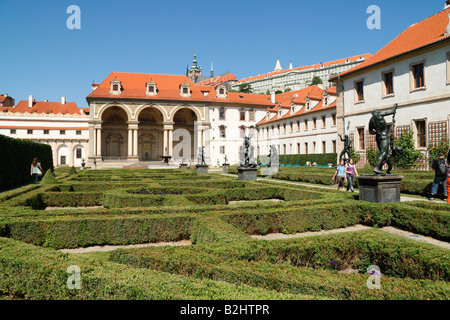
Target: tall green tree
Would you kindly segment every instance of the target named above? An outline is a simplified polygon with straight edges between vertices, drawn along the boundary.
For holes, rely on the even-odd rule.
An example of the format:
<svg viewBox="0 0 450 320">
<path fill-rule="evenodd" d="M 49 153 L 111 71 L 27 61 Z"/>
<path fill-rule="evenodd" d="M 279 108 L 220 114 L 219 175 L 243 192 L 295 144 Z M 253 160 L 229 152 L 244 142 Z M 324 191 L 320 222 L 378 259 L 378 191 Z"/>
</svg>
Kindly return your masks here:
<svg viewBox="0 0 450 320">
<path fill-rule="evenodd" d="M 443 138 L 436 144 L 430 144 L 428 147 L 429 154 L 430 156 L 429 158 L 430 164 L 435 160 L 439 157 L 438 156 L 439 152 L 443 152 L 447 157 L 450 147 L 450 143 L 448 139 L 447 138 Z"/>
<path fill-rule="evenodd" d="M 321 78 L 317 76 L 314 76 L 312 79 L 311 85 L 314 85 L 323 84 L 323 82 Z"/>
<path fill-rule="evenodd" d="M 246 83 L 244 83 L 239 85 L 239 92 L 242 93 L 253 93 L 253 91 L 250 85 L 251 84 Z"/>
<path fill-rule="evenodd" d="M 393 162 L 395 166 L 404 169 L 409 169 L 415 165 L 417 160 L 421 158 L 422 154 L 420 151 L 415 149 L 415 144 L 412 131 L 408 132 L 402 132 L 399 138 L 395 138 L 395 145 L 403 147 L 403 151 L 401 152 L 395 157 Z"/>
</svg>

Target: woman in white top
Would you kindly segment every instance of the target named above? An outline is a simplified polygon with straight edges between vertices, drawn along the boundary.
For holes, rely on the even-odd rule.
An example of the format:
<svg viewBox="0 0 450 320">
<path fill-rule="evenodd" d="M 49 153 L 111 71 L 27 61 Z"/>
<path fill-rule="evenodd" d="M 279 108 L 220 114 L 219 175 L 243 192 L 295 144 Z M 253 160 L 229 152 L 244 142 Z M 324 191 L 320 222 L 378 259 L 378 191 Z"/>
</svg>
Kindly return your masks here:
<svg viewBox="0 0 450 320">
<path fill-rule="evenodd" d="M 43 170 L 41 166 L 41 163 L 38 162 L 38 158 L 34 158 L 32 162 L 31 167 L 30 174 L 32 175 L 34 184 L 37 184 L 39 180 L 39 176 L 43 174 Z M 39 173 L 40 170 L 40 174 Z"/>
</svg>

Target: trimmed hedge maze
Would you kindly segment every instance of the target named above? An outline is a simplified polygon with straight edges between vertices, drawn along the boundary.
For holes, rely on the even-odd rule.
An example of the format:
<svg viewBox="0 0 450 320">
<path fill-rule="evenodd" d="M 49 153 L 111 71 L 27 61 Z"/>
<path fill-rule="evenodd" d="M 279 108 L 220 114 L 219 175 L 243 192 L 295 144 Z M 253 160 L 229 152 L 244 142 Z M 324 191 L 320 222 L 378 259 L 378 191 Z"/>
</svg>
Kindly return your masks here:
<svg viewBox="0 0 450 320">
<path fill-rule="evenodd" d="M 387 233 L 376 228 L 391 226 L 444 241 L 450 241 L 450 209 L 445 205 L 422 202 L 378 205 L 356 201 L 353 195 L 335 191 L 262 181 L 246 182 L 217 174 L 198 174 L 190 170 L 115 170 L 111 169 L 59 175 L 56 184 L 27 186 L 0 194 L 0 294 L 25 299 L 332 299 L 450 299 L 450 261 L 449 250 Z M 175 242 L 188 239 L 193 245 L 180 247 L 150 247 L 135 249 L 119 249 L 109 252 L 90 254 L 63 253 L 57 250 L 104 245 L 125 245 L 166 242 Z M 257 239 L 251 236 L 278 233 L 291 234 L 351 227 L 360 224 L 373 227 L 362 231 L 271 241 Z M 83 285 L 81 290 L 69 290 L 65 285 L 68 275 L 65 271 L 70 264 L 81 268 Z M 368 290 L 366 269 L 372 265 L 379 266 L 382 273 L 380 290 Z"/>
</svg>

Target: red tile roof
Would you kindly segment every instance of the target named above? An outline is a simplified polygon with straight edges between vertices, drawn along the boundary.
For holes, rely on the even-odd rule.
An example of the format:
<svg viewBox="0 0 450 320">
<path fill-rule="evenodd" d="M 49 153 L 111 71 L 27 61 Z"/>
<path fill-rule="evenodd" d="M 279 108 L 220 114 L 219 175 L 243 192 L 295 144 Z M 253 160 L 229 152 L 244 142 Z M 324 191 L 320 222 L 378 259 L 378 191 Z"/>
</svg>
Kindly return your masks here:
<svg viewBox="0 0 450 320">
<path fill-rule="evenodd" d="M 355 61 L 361 57 L 367 59 L 369 58 L 373 55 L 369 53 L 365 54 L 364 54 L 348 58 L 341 59 L 323 63 L 319 64 L 304 66 L 291 69 L 287 69 L 280 71 L 272 72 L 268 73 L 239 80 L 240 83 L 243 83 L 254 80 L 268 78 L 281 74 L 286 73 L 293 70 L 298 70 L 296 71 L 310 69 L 314 68 L 315 69 L 320 69 L 322 65 L 324 67 L 328 67 L 335 64 L 342 64 L 346 62 L 347 60 L 354 61 Z"/>
<path fill-rule="evenodd" d="M 8 111 L 14 113 L 34 113 L 43 114 L 41 113 L 50 114 L 76 114 L 80 115 L 85 114 L 85 112 L 90 110 L 87 108 L 78 108 L 75 102 L 66 102 L 64 105 L 59 102 L 34 101 L 32 108 L 28 108 L 28 100 L 22 100 L 14 107 L 0 107 L 0 112 Z"/>
<path fill-rule="evenodd" d="M 337 95 L 332 93 L 335 92 L 335 88 L 331 88 L 324 91 L 324 90 L 319 87 L 314 85 L 310 87 L 300 90 L 277 95 L 276 100 L 279 104 L 275 107 L 267 111 L 276 112 L 278 113 L 273 117 L 268 120 L 267 116 L 256 125 L 260 125 L 274 122 L 310 113 L 329 109 L 336 108 L 336 101 L 326 106 L 323 103 L 322 97 L 325 91 L 332 95 Z M 304 105 L 307 98 L 311 99 L 316 100 L 320 99 L 319 103 L 312 109 L 306 110 L 304 107 L 295 113 L 292 113 L 291 107 L 291 103 L 299 105 Z M 281 109 L 286 109 L 289 108 L 289 110 L 284 116 L 280 116 L 278 112 Z"/>
<path fill-rule="evenodd" d="M 449 24 L 449 20 L 450 8 L 442 11 L 418 23 L 412 25 L 379 51 L 366 61 L 355 67 L 340 74 L 341 77 L 350 75 L 356 72 L 378 64 L 383 62 L 412 52 L 444 40 L 449 39 L 450 35 L 445 35 L 446 29 Z M 329 80 L 335 79 L 339 76 L 336 76 Z"/>
<path fill-rule="evenodd" d="M 232 73 L 227 74 L 222 76 L 216 76 L 206 80 L 196 83 L 196 85 L 205 86 L 214 86 L 214 85 L 229 81 L 238 81 L 234 74 Z"/>
<path fill-rule="evenodd" d="M 230 103 L 250 104 L 268 106 L 274 106 L 271 102 L 270 96 L 266 95 L 250 94 L 227 92 L 227 99 L 218 99 L 215 89 L 217 85 L 215 87 L 195 84 L 190 81 L 188 77 L 180 75 L 145 74 L 137 73 L 125 73 L 113 72 L 103 81 L 97 89 L 89 94 L 86 98 L 111 98 L 134 99 L 159 100 L 179 100 L 204 101 Z M 121 82 L 122 90 L 122 95 L 110 95 L 110 82 L 116 79 Z M 157 89 L 157 96 L 146 96 L 146 84 L 151 81 L 155 82 Z M 190 98 L 180 97 L 180 85 L 187 82 L 190 86 L 191 94 Z M 208 92 L 205 97 L 205 92 Z"/>
</svg>

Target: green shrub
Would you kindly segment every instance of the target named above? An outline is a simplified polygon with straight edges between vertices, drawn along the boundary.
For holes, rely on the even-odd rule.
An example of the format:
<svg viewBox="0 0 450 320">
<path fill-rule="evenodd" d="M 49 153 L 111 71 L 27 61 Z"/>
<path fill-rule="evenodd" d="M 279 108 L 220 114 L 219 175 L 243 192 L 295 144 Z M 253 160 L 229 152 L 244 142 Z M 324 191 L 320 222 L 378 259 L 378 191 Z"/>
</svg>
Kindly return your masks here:
<svg viewBox="0 0 450 320">
<path fill-rule="evenodd" d="M 30 169 L 32 161 L 35 157 L 38 157 L 42 167 L 46 171 L 53 168 L 53 161 L 52 150 L 50 145 L 38 143 L 26 140 L 18 139 L 14 139 L 0 134 L 0 158 L 4 165 L 0 166 L 0 190 L 2 190 L 30 183 L 32 179 L 30 173 Z"/>
<path fill-rule="evenodd" d="M 52 170 L 47 170 L 43 178 L 42 179 L 41 183 L 45 185 L 54 184 L 55 184 L 59 181 L 57 181 L 55 176 Z"/>
</svg>

